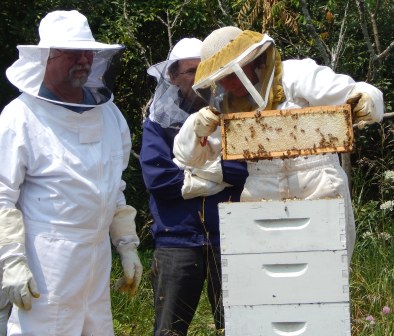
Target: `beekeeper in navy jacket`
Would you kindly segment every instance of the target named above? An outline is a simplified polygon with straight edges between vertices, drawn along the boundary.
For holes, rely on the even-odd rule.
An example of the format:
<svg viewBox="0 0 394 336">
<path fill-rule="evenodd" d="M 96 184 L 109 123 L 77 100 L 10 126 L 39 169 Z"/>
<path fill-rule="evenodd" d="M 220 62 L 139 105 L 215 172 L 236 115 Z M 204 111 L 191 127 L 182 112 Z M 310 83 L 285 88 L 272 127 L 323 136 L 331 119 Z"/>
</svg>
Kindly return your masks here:
<svg viewBox="0 0 394 336">
<path fill-rule="evenodd" d="M 149 68 L 148 73 L 156 78 L 158 82 L 149 116 L 144 124 L 140 160 L 145 183 L 150 193 L 150 208 L 154 222 L 151 229 L 155 245 L 152 268 L 155 308 L 155 318 L 154 335 L 163 335 L 171 332 L 185 336 L 196 309 L 206 279 L 208 283 L 208 294 L 217 330 L 224 328 L 223 310 L 221 299 L 221 272 L 218 203 L 229 201 L 238 201 L 247 176 L 246 163 L 231 161 L 222 161 L 220 157 L 208 162 L 197 170 L 182 165 L 174 159 L 173 150 L 174 138 L 189 115 L 207 104 L 196 96 L 192 88 L 195 72 L 200 61 L 200 51 L 201 41 L 195 38 L 184 38 L 175 45 L 168 59 Z"/>
</svg>

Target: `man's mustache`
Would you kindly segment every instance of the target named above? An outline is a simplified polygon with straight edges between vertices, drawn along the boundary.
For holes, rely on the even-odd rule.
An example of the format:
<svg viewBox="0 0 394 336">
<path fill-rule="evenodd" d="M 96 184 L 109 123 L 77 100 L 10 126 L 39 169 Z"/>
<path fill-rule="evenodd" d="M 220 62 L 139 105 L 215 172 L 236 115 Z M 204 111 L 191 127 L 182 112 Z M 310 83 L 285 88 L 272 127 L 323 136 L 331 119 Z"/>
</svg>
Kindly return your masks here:
<svg viewBox="0 0 394 336">
<path fill-rule="evenodd" d="M 90 74 L 91 68 L 92 67 L 88 64 L 84 64 L 86 65 L 74 65 L 70 70 L 70 74 L 72 74 L 72 76 L 75 72 L 83 70 L 87 72 L 87 74 Z"/>
</svg>

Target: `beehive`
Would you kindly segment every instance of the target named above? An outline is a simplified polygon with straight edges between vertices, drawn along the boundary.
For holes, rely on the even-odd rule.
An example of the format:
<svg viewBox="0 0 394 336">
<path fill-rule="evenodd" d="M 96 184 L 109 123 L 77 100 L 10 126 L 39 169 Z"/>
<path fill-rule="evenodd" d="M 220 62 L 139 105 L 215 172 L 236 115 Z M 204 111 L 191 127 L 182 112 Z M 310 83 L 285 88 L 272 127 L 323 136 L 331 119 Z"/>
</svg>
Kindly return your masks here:
<svg viewBox="0 0 394 336">
<path fill-rule="evenodd" d="M 298 109 L 278 110 L 231 113 L 221 115 L 221 124 L 223 155 L 224 160 L 251 160 L 302 156 L 333 152 L 352 152 L 354 138 L 352 125 L 351 108 L 348 104 L 335 106 L 321 106 Z"/>
<path fill-rule="evenodd" d="M 351 336 L 348 259 L 346 245 L 345 203 L 341 197 L 315 200 L 295 200 L 223 203 L 219 204 L 221 254 L 222 264 L 222 283 L 226 336 L 272 336 L 276 335 L 289 336 Z"/>
</svg>

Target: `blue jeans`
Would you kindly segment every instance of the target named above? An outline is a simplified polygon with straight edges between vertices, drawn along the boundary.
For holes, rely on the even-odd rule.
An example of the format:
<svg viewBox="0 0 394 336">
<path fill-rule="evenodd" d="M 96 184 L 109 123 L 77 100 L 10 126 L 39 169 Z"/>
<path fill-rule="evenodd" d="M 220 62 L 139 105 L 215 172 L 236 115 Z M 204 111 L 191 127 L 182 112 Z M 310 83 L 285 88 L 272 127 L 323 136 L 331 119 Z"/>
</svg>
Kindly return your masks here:
<svg viewBox="0 0 394 336">
<path fill-rule="evenodd" d="M 152 282 L 154 293 L 155 318 L 154 331 L 154 336 L 185 336 L 197 308 L 204 284 L 205 280 L 207 280 L 208 297 L 213 315 L 216 329 L 224 329 L 224 312 L 222 304 L 221 275 L 221 270 L 220 247 L 204 246 L 192 248 L 157 248 L 154 252 L 152 263 Z"/>
</svg>

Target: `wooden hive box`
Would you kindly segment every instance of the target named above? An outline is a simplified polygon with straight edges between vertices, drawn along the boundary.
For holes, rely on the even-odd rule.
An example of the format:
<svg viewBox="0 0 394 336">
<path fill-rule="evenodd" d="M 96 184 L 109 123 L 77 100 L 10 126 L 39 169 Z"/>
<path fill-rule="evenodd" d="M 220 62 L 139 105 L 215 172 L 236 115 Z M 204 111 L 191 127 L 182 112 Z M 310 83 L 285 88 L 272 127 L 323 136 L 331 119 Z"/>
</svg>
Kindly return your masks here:
<svg viewBox="0 0 394 336">
<path fill-rule="evenodd" d="M 350 104 L 334 106 L 322 106 L 292 109 L 230 113 L 221 115 L 222 152 L 224 160 L 253 160 L 302 156 L 333 152 L 352 152 L 354 138 Z"/>
</svg>

